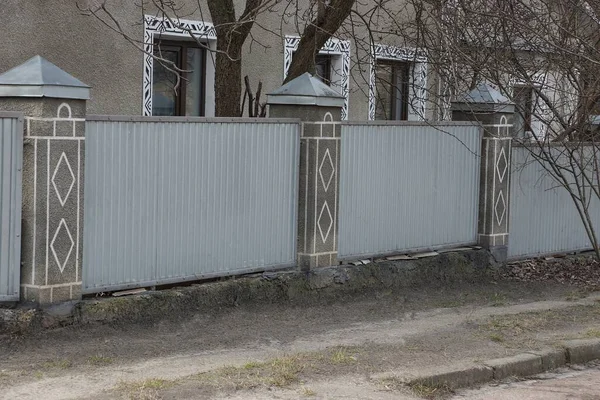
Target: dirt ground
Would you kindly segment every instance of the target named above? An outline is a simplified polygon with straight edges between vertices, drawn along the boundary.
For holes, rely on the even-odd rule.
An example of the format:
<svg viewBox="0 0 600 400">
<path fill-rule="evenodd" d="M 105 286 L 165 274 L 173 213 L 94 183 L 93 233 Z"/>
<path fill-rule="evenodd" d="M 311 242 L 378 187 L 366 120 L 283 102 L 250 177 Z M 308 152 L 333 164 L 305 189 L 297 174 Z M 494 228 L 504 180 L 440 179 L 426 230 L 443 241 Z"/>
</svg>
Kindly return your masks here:
<svg viewBox="0 0 600 400">
<path fill-rule="evenodd" d="M 349 302 L 295 307 L 276 305 L 249 308 L 242 307 L 144 325 L 69 327 L 35 336 L 9 338 L 0 343 L 0 399 L 241 399 L 350 398 L 373 399 L 413 399 L 432 394 L 406 388 L 401 382 L 431 368 L 460 363 L 475 363 L 487 359 L 515 354 L 525 350 L 559 345 L 561 340 L 583 337 L 600 337 L 600 294 L 569 285 L 528 282 L 494 282 L 478 286 L 458 286 L 435 291 L 417 290 L 401 293 L 371 293 Z"/>
</svg>

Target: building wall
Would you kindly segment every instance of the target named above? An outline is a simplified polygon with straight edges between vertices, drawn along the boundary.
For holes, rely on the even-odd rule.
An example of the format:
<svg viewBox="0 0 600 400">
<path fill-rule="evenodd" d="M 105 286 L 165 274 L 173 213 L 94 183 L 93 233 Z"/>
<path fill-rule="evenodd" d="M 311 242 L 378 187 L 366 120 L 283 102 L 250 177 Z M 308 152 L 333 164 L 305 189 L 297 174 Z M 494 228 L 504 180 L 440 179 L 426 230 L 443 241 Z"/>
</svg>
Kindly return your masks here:
<svg viewBox="0 0 600 400">
<path fill-rule="evenodd" d="M 141 42 L 134 45 L 92 16 L 84 15 L 76 6 L 93 5 L 97 0 L 66 1 L 62 0 L 4 0 L 0 14 L 0 22 L 8 36 L 0 44 L 0 72 L 4 72 L 38 54 L 92 87 L 88 110 L 92 114 L 141 115 L 142 111 L 143 52 L 135 46 L 142 47 L 144 32 L 142 18 L 144 14 L 154 14 L 152 9 L 142 9 L 130 0 L 107 0 L 107 8 L 112 10 L 128 36 Z M 248 76 L 255 91 L 259 80 L 263 82 L 263 94 L 278 88 L 283 82 L 283 35 L 300 35 L 292 17 L 282 22 L 281 16 L 287 3 L 283 2 L 274 9 L 279 11 L 260 15 L 253 30 L 255 40 L 248 39 L 245 48 L 242 74 Z M 368 119 L 369 55 L 365 46 L 351 41 L 351 71 L 349 107 L 349 118 L 355 120 Z M 207 6 L 198 11 L 196 0 L 180 0 L 179 4 L 185 7 L 177 13 L 189 20 L 211 21 Z M 367 29 L 354 29 L 358 37 L 367 37 Z M 243 0 L 236 0 L 238 15 L 242 8 Z M 399 38 L 381 37 L 388 44 Z M 341 29 L 340 38 L 344 39 L 346 29 Z"/>
</svg>

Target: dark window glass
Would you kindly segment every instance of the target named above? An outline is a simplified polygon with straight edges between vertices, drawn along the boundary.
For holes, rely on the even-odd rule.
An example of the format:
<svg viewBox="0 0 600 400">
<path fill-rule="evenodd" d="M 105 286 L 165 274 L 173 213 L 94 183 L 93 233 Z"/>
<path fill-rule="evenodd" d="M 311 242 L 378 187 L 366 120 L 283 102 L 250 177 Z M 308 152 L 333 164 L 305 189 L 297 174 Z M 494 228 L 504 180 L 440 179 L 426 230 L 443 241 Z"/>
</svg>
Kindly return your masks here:
<svg viewBox="0 0 600 400">
<path fill-rule="evenodd" d="M 160 41 L 154 45 L 154 54 L 166 61 L 154 60 L 152 91 L 153 89 L 152 114 L 158 116 L 204 116 L 205 84 L 205 50 L 200 48 L 193 42 L 174 42 Z M 177 73 L 172 70 L 181 69 L 179 86 L 177 86 Z"/>
<path fill-rule="evenodd" d="M 378 61 L 376 68 L 376 114 L 375 118 L 379 120 L 408 120 L 409 95 L 410 75 L 411 64 L 408 62 Z"/>
<path fill-rule="evenodd" d="M 317 55 L 315 62 L 315 73 L 316 77 L 326 84 L 331 86 L 331 56 L 327 55 Z"/>
<path fill-rule="evenodd" d="M 526 137 L 525 132 L 532 132 L 533 98 L 533 88 L 526 86 L 518 86 L 514 88 L 513 97 L 513 101 L 515 104 L 516 112 L 514 118 L 514 125 L 515 135 L 518 137 Z"/>
</svg>

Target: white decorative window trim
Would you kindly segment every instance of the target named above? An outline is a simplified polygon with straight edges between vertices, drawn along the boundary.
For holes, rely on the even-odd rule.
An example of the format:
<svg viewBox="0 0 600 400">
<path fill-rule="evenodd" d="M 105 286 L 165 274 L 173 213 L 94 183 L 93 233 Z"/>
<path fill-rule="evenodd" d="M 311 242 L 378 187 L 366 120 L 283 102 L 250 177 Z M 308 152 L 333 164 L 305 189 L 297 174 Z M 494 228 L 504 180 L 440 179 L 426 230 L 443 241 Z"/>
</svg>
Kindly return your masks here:
<svg viewBox="0 0 600 400">
<path fill-rule="evenodd" d="M 426 88 L 427 82 L 427 57 L 422 54 L 422 51 L 414 48 L 407 48 L 391 46 L 379 44 L 373 44 L 370 65 L 369 100 L 369 120 L 374 120 L 376 113 L 376 66 L 377 60 L 384 60 L 412 62 L 413 66 L 410 76 L 410 85 L 408 119 L 415 121 L 421 121 L 425 119 L 427 92 Z"/>
<path fill-rule="evenodd" d="M 539 140 L 543 141 L 548 137 L 549 131 L 548 123 L 552 120 L 552 112 L 545 101 L 541 100 L 534 90 L 531 97 L 532 105 L 532 109 L 531 124 L 532 132 L 529 132 L 531 141 Z M 549 75 L 544 72 L 531 73 L 529 80 L 524 80 L 519 78 L 511 77 L 509 89 L 512 92 L 515 86 L 527 86 L 534 87 L 538 89 L 551 99 L 555 98 L 548 83 L 549 79 Z"/>
<path fill-rule="evenodd" d="M 350 41 L 341 40 L 334 38 L 329 38 L 318 54 L 333 55 L 338 57 L 332 57 L 332 88 L 338 88 L 344 98 L 344 105 L 341 112 L 341 120 L 348 120 L 349 93 L 350 73 Z M 297 50 L 301 37 L 286 35 L 284 41 L 284 79 L 286 78 L 292 61 L 293 52 Z"/>
<path fill-rule="evenodd" d="M 206 40 L 208 45 L 211 50 L 216 50 L 216 31 L 214 25 L 209 22 L 180 19 L 174 20 L 175 24 L 167 18 L 146 15 L 144 18 L 144 43 L 143 88 L 142 116 L 152 116 L 152 84 L 153 77 L 154 59 L 151 55 L 153 51 L 155 36 L 163 36 L 168 39 L 187 38 L 191 38 L 190 32 L 196 37 L 201 38 Z M 206 116 L 210 116 L 214 115 L 214 91 L 207 90 L 214 87 L 214 64 L 207 62 L 211 59 L 207 56 L 206 81 L 206 87 L 205 112 Z"/>
</svg>

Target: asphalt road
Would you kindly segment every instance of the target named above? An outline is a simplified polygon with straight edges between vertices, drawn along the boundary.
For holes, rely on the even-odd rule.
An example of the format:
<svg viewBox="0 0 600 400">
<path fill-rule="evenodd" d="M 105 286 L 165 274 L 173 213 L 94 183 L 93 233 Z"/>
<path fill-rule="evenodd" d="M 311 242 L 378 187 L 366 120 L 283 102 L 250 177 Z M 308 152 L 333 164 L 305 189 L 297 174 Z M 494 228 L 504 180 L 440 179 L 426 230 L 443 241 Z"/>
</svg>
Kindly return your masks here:
<svg viewBox="0 0 600 400">
<path fill-rule="evenodd" d="M 472 400 L 551 400 L 600 400 L 600 365 L 582 370 L 564 370 L 554 373 L 543 374 L 535 379 L 521 382 L 502 384 L 494 386 L 487 386 L 458 393 L 453 399 Z"/>
</svg>

